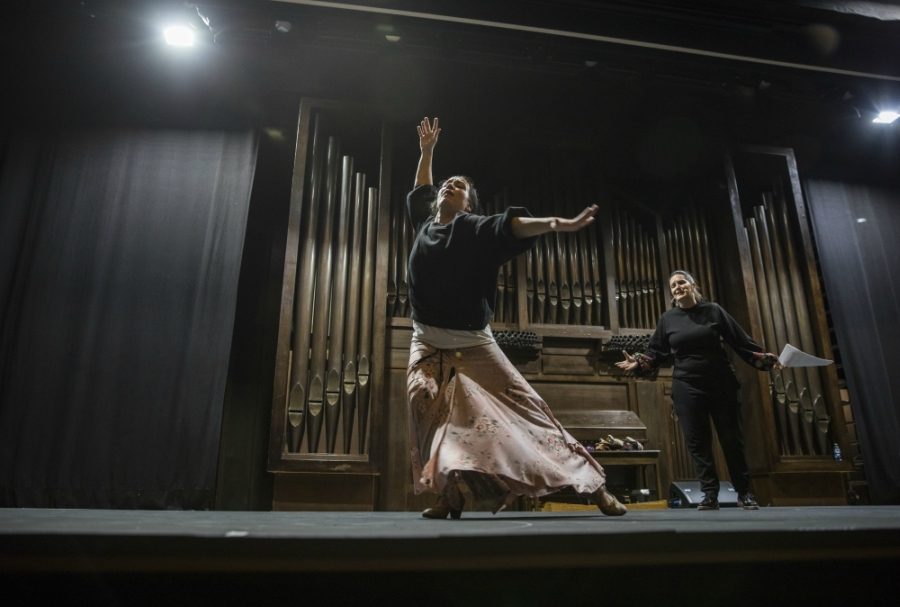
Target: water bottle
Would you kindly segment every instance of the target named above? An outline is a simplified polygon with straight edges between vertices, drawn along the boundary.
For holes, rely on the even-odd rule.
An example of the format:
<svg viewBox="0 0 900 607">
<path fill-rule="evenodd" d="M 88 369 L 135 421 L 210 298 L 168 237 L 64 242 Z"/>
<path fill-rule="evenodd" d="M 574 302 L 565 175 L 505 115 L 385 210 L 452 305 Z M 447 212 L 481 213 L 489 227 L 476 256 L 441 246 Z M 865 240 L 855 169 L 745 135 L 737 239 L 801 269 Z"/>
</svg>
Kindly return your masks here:
<svg viewBox="0 0 900 607">
<path fill-rule="evenodd" d="M 841 450 L 839 445 L 836 441 L 833 445 L 832 451 L 833 459 L 838 462 L 842 461 L 842 457 Z"/>
</svg>

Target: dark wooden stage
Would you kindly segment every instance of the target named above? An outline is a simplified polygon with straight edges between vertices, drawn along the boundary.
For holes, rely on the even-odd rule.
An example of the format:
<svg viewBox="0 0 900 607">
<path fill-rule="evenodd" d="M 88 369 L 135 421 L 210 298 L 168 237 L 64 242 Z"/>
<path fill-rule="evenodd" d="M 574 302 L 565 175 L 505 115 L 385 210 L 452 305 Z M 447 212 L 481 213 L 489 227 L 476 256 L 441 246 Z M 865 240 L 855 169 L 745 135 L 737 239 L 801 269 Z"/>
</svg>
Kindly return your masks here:
<svg viewBox="0 0 900 607">
<path fill-rule="evenodd" d="M 6 597 L 22 597 L 3 604 L 36 604 L 47 599 L 71 605 L 198 604 L 297 605 L 311 604 L 524 605 L 667 605 L 804 604 L 895 605 L 900 593 L 900 507 L 776 507 L 749 512 L 728 507 L 714 513 L 685 509 L 634 510 L 622 518 L 608 518 L 593 512 L 552 512 L 464 513 L 462 520 L 427 521 L 414 512 L 241 512 L 5 509 L 0 511 L 0 572 Z"/>
</svg>

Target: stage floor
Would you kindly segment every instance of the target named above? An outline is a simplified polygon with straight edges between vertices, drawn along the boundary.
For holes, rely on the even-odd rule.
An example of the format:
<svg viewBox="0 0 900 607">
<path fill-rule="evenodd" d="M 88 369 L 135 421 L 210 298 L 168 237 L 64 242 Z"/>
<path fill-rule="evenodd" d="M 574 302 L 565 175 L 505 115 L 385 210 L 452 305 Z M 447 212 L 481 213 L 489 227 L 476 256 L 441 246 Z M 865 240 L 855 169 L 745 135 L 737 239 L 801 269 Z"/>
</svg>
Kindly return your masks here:
<svg viewBox="0 0 900 607">
<path fill-rule="evenodd" d="M 778 590 L 777 596 L 802 604 L 839 597 L 848 600 L 865 596 L 869 604 L 895 604 L 900 560 L 900 507 L 767 507 L 754 512 L 730 508 L 705 513 L 691 509 L 635 510 L 620 518 L 605 517 L 598 512 L 465 512 L 461 520 L 425 520 L 416 512 L 246 512 L 0 509 L 0 574 L 46 593 L 73 584 L 82 591 L 97 589 L 96 580 L 127 595 L 191 576 L 208 584 L 203 597 L 215 590 L 233 599 L 262 579 L 268 592 L 303 588 L 307 595 L 324 593 L 339 604 L 351 587 L 364 598 L 417 596 L 449 577 L 462 584 L 478 582 L 498 588 L 516 604 L 543 604 L 555 594 L 526 589 L 539 580 L 556 583 L 556 592 L 577 596 L 596 588 L 677 604 L 696 586 L 695 575 L 730 580 L 716 591 L 734 599 L 755 597 L 759 592 L 775 592 L 779 582 L 791 587 Z M 479 604 L 480 593 L 456 603 L 450 597 L 421 604 Z M 684 604 L 722 604 L 691 600 Z"/>
</svg>

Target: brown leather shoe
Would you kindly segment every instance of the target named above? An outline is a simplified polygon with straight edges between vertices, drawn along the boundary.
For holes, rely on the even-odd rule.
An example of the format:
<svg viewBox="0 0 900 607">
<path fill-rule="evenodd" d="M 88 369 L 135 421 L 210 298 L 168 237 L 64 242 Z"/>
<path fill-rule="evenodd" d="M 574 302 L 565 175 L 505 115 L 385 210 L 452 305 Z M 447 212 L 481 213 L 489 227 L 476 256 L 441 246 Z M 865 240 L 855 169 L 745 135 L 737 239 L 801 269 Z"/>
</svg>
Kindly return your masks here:
<svg viewBox="0 0 900 607">
<path fill-rule="evenodd" d="M 422 517 L 432 519 L 444 519 L 449 516 L 453 519 L 460 519 L 465 500 L 456 483 L 449 483 L 445 489 L 444 493 L 439 496 L 437 502 L 434 506 L 427 508 L 422 512 Z"/>
<path fill-rule="evenodd" d="M 455 510 L 450 508 L 443 496 L 439 496 L 437 503 L 434 506 L 427 508 L 421 513 L 424 518 L 435 519 L 446 519 L 449 515 L 454 519 L 459 519 L 461 516 L 461 510 Z"/>
<path fill-rule="evenodd" d="M 609 516 L 620 516 L 627 513 L 627 508 L 617 500 L 617 498 L 608 491 L 604 485 L 591 494 L 591 498 L 603 514 Z"/>
</svg>

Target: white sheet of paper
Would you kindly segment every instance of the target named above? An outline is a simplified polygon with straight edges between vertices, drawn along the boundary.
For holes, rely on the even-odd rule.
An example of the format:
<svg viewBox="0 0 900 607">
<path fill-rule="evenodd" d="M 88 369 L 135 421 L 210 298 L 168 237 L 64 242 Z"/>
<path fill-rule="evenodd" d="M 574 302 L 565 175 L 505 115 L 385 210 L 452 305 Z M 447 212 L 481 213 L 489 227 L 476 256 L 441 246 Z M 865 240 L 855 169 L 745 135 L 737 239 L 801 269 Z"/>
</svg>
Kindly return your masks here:
<svg viewBox="0 0 900 607">
<path fill-rule="evenodd" d="M 834 362 L 831 360 L 817 357 L 802 351 L 788 343 L 785 346 L 778 359 L 784 367 L 803 367 L 826 366 Z"/>
</svg>

